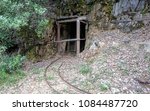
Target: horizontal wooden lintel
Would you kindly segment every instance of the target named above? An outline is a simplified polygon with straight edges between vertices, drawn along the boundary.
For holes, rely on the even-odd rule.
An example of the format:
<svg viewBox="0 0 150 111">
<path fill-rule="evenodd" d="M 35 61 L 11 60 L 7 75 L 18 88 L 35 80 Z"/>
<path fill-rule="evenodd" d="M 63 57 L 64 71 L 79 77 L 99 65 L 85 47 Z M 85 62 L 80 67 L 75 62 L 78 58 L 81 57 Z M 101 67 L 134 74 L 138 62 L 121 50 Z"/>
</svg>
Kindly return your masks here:
<svg viewBox="0 0 150 111">
<path fill-rule="evenodd" d="M 84 39 L 64 39 L 66 40 L 54 41 L 55 42 L 64 42 L 75 41 L 86 40 Z"/>
<path fill-rule="evenodd" d="M 58 19 L 57 23 L 61 23 L 72 22 L 76 22 L 78 20 L 82 22 L 87 23 L 85 21 L 88 19 L 84 16 L 81 17 L 69 19 L 59 20 Z"/>
</svg>

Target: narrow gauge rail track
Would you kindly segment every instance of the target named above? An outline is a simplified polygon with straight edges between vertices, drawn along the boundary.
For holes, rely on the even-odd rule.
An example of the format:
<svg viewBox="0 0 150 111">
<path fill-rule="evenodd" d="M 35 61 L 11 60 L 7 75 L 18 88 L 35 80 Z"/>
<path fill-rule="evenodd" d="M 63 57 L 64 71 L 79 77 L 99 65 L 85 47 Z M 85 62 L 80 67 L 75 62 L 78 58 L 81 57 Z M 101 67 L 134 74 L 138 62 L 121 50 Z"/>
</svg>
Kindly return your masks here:
<svg viewBox="0 0 150 111">
<path fill-rule="evenodd" d="M 62 62 L 58 69 L 57 74 L 58 72 L 58 75 L 63 82 L 68 86 L 73 88 L 75 90 L 80 93 L 87 94 L 92 94 L 89 92 L 84 90 L 77 87 L 78 86 L 73 85 L 66 80 L 64 78 L 61 74 L 60 69 L 63 64 L 63 62 Z M 47 78 L 49 78 L 47 76 L 47 72 L 48 70 L 54 63 L 63 58 L 63 56 L 62 56 L 60 57 L 59 57 L 49 63 L 49 65 L 45 68 L 44 75 L 45 80 L 48 85 L 52 90 L 58 94 L 62 94 L 54 88 L 52 86 L 50 83 Z M 54 58 L 55 55 L 54 55 L 50 58 Z"/>
</svg>

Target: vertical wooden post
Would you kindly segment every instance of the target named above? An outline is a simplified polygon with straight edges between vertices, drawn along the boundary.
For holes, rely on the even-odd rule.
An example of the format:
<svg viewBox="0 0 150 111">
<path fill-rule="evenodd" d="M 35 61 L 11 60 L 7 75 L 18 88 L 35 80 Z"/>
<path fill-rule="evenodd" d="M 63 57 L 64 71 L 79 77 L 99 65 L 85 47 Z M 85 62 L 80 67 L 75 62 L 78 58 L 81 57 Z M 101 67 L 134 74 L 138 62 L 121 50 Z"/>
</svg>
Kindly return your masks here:
<svg viewBox="0 0 150 111">
<path fill-rule="evenodd" d="M 76 49 L 77 53 L 76 51 L 77 55 L 80 53 L 80 20 L 77 20 L 76 25 L 77 23 L 76 28 L 76 34 L 77 38 L 76 36 L 77 40 L 77 51 Z"/>
<path fill-rule="evenodd" d="M 57 21 L 57 41 L 60 41 L 60 25 Z M 57 46 L 58 50 L 58 53 L 60 53 L 60 47 L 61 49 L 60 44 L 60 42 L 58 42 L 58 48 Z"/>
</svg>

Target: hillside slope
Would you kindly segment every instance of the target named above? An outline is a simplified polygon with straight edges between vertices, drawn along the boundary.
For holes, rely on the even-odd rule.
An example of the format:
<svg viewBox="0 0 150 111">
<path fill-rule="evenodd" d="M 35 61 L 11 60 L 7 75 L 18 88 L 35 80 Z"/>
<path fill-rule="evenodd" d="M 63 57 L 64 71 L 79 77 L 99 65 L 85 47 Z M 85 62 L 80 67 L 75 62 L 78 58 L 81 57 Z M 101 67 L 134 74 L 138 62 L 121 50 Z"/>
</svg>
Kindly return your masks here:
<svg viewBox="0 0 150 111">
<path fill-rule="evenodd" d="M 74 57 L 70 55 L 66 55 L 62 58 L 57 61 L 48 68 L 47 73 L 48 80 L 51 86 L 48 85 L 44 78 L 44 73 L 45 69 L 57 56 L 55 58 L 36 63 L 30 63 L 26 64 L 25 71 L 27 73 L 27 77 L 14 86 L 8 87 L 4 87 L 0 89 L 0 93 L 49 93 L 84 93 L 72 87 L 62 80 L 59 76 L 59 72 L 66 81 L 78 88 L 90 93 L 125 93 L 123 94 L 132 93 L 136 94 L 139 93 L 150 93 L 150 33 L 150 26 L 147 27 L 142 28 L 127 34 L 123 33 L 118 30 L 106 31 L 100 31 L 94 27 L 89 31 L 90 36 L 93 36 L 93 41 L 91 45 L 87 46 L 86 50 L 81 53 L 78 57 Z M 60 67 L 61 63 L 63 65 Z"/>
</svg>

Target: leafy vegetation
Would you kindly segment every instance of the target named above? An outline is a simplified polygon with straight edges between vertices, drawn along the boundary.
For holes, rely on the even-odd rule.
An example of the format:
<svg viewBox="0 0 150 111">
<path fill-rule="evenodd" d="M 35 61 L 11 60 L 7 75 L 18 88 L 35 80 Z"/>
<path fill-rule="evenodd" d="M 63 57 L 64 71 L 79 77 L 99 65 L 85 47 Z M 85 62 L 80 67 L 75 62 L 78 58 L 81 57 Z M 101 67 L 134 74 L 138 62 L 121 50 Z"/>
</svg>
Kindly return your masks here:
<svg viewBox="0 0 150 111">
<path fill-rule="evenodd" d="M 88 65 L 82 65 L 80 68 L 79 72 L 84 75 L 85 75 L 92 72 L 92 68 Z"/>
<path fill-rule="evenodd" d="M 89 11 L 90 13 L 91 7 L 92 9 L 93 4 L 95 1 L 96 0 L 91 1 L 90 0 L 88 4 L 86 0 L 57 0 L 57 4 L 56 2 L 58 9 L 58 15 L 86 15 Z"/>
<path fill-rule="evenodd" d="M 105 83 L 101 83 L 103 84 L 100 84 L 100 90 L 103 91 L 107 91 L 109 89 L 109 85 Z"/>
<path fill-rule="evenodd" d="M 2 46 L 0 46 L 0 85 L 4 84 L 5 83 L 9 83 L 13 84 L 14 83 L 24 76 L 21 70 L 22 64 L 23 66 L 23 62 L 25 59 L 25 57 L 20 55 L 12 56 L 11 56 L 4 54 L 4 53 L 6 49 L 6 47 Z"/>
<path fill-rule="evenodd" d="M 31 39 L 39 37 L 42 37 L 43 33 L 43 31 L 46 27 L 48 23 L 48 21 L 46 17 L 42 15 L 46 12 L 46 8 L 45 8 L 41 5 L 39 5 L 38 1 L 34 0 L 13 0 L 1 0 L 0 3 L 0 44 L 9 48 L 16 44 L 21 44 L 24 42 L 28 42 L 23 40 L 30 40 L 31 42 Z M 19 34 L 23 32 L 24 32 L 23 35 Z M 31 36 L 33 32 L 34 36 Z M 26 27 L 27 28 L 25 30 L 24 27 Z M 33 30 L 29 32 L 28 30 L 29 30 Z M 28 39 L 26 39 L 24 38 L 28 38 Z"/>
<path fill-rule="evenodd" d="M 0 86 L 5 85 L 10 85 L 8 86 L 13 85 L 19 81 L 19 80 L 24 78 L 25 76 L 25 74 L 24 73 L 20 71 L 21 72 L 17 72 L 13 74 L 11 74 L 11 75 L 4 72 L 0 71 Z"/>
<path fill-rule="evenodd" d="M 2 84 L 10 81 L 11 82 L 15 81 L 19 78 L 22 77 L 22 73 L 21 68 L 25 59 L 25 56 L 21 56 L 20 54 L 16 54 L 11 50 L 16 50 L 18 48 L 25 47 L 26 50 L 26 44 L 32 44 L 35 39 L 40 38 L 43 36 L 43 32 L 49 22 L 45 16 L 43 16 L 47 9 L 43 7 L 44 6 L 39 4 L 47 1 L 43 0 L 40 0 L 42 1 L 36 0 L 1 0 L 0 3 L 0 84 Z"/>
</svg>

